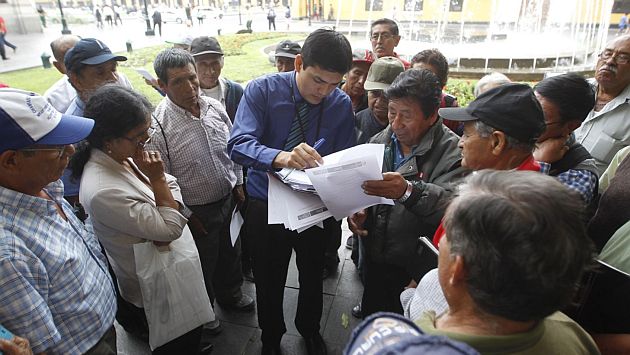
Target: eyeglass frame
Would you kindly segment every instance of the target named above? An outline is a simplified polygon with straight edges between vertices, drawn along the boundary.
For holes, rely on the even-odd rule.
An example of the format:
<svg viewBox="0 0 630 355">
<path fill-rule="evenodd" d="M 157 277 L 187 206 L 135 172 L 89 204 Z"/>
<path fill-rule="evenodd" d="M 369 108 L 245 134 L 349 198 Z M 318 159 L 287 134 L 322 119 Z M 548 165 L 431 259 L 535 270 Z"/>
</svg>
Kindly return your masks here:
<svg viewBox="0 0 630 355">
<path fill-rule="evenodd" d="M 55 146 L 57 147 L 52 146 L 49 148 L 44 147 L 40 148 L 36 147 L 32 148 L 25 148 L 17 149 L 17 151 L 29 152 L 46 151 L 57 151 L 57 154 L 56 159 L 58 159 L 62 157 L 66 150 L 68 146 L 69 145 L 62 145 L 58 146 Z"/>
<path fill-rule="evenodd" d="M 150 126 L 146 131 L 146 132 L 141 133 L 132 138 L 126 137 L 127 136 L 123 136 L 119 137 L 129 141 L 136 144 L 138 147 L 143 148 L 151 141 L 152 137 L 155 133 L 157 130 L 154 126 Z M 145 133 L 146 133 L 150 136 L 145 140 L 139 140 L 139 137 Z"/>
<path fill-rule="evenodd" d="M 377 41 L 381 38 L 384 40 L 388 40 L 393 38 L 397 35 L 395 35 L 387 31 L 383 32 L 377 33 L 371 33 L 370 36 L 370 40 L 373 41 Z"/>
<path fill-rule="evenodd" d="M 620 53 L 610 49 L 606 49 L 604 50 L 598 54 L 598 58 L 602 59 L 603 60 L 608 60 L 612 58 L 615 63 L 620 64 L 626 64 L 630 63 L 630 54 L 626 53 Z M 608 56 L 604 56 L 605 53 L 609 54 Z M 624 57 L 619 57 L 622 56 Z"/>
</svg>

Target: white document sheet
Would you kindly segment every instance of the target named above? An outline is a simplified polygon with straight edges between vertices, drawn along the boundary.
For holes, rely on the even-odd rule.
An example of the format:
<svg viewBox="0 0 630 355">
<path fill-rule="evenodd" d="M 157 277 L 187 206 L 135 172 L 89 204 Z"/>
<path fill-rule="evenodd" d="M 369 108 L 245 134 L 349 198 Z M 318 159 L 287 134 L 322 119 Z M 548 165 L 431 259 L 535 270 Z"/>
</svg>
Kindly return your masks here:
<svg viewBox="0 0 630 355">
<path fill-rule="evenodd" d="M 146 79 L 150 81 L 155 80 L 155 79 L 146 69 L 142 68 L 138 67 L 140 68 L 135 68 L 136 72 L 137 72 L 141 75 Z"/>
<path fill-rule="evenodd" d="M 361 187 L 365 180 L 382 180 L 382 165 L 384 149 L 384 144 L 363 144 L 325 157 L 323 166 L 306 170 L 307 174 L 321 199 L 335 218 L 339 220 L 365 208 L 378 204 L 387 204 L 392 205 L 395 203 L 390 199 L 381 197 L 366 195 Z"/>
<path fill-rule="evenodd" d="M 301 232 L 315 225 L 323 227 L 322 221 L 332 215 L 318 196 L 312 194 L 296 192 L 268 173 L 269 182 L 268 195 L 268 223 L 273 224 L 284 224 L 286 229 L 295 230 Z"/>
<path fill-rule="evenodd" d="M 268 224 L 284 224 L 288 227 L 288 222 L 286 204 L 284 200 L 282 200 L 282 196 L 288 193 L 291 189 L 272 175 L 268 174 L 269 185 L 268 190 Z"/>
<path fill-rule="evenodd" d="M 232 214 L 232 217 L 230 225 L 230 235 L 233 248 L 239 235 L 244 222 L 244 220 L 240 212 L 241 211 L 238 211 L 236 207 L 235 208 Z"/>
<path fill-rule="evenodd" d="M 361 157 L 369 156 L 373 156 L 377 159 L 377 163 L 379 167 L 379 171 L 382 171 L 382 167 L 384 154 L 384 144 L 361 144 L 326 156 L 322 158 L 324 162 L 323 166 L 330 164 L 335 164 L 344 161 L 355 159 Z"/>
</svg>

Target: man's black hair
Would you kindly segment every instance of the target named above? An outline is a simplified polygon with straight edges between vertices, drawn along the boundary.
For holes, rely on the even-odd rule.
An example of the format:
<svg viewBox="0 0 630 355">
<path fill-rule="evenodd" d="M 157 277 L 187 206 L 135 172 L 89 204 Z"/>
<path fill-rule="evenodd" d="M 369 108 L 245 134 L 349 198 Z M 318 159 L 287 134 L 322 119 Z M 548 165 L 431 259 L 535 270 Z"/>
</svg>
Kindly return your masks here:
<svg viewBox="0 0 630 355">
<path fill-rule="evenodd" d="M 350 70 L 352 63 L 352 49 L 350 43 L 343 34 L 329 29 L 318 29 L 311 33 L 304 42 L 301 53 L 303 70 L 310 66 L 316 66 L 324 70 L 337 73 L 344 74 Z"/>
<path fill-rule="evenodd" d="M 400 99 L 409 98 L 418 103 L 427 120 L 439 108 L 442 89 L 438 78 L 434 73 L 426 69 L 410 69 L 403 72 L 392 82 L 391 86 L 387 89 L 386 94 L 389 99 Z"/>
<path fill-rule="evenodd" d="M 448 78 L 449 68 L 447 60 L 443 54 L 437 49 L 427 49 L 418 53 L 412 58 L 411 62 L 412 66 L 416 63 L 422 63 L 427 64 L 433 66 L 437 70 L 436 74 L 441 83 L 442 87 L 446 86 Z"/>
<path fill-rule="evenodd" d="M 166 85 L 168 82 L 168 69 L 187 67 L 188 64 L 192 64 L 196 68 L 195 60 L 189 52 L 179 48 L 169 48 L 159 52 L 154 61 L 154 70 L 159 79 Z"/>
<path fill-rule="evenodd" d="M 568 73 L 547 78 L 543 80 L 534 86 L 534 90 L 541 96 L 555 104 L 559 111 L 560 119 L 563 122 L 574 120 L 582 122 L 593 108 L 595 104 L 595 95 L 592 87 L 581 75 L 574 73 Z"/>
</svg>

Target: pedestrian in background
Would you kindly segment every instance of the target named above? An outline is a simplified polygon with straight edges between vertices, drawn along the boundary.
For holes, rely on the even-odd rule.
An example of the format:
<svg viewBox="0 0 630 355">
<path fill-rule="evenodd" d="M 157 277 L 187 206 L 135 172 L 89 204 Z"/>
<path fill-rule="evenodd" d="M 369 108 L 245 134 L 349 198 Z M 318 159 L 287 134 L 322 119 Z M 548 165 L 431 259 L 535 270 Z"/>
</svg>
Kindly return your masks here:
<svg viewBox="0 0 630 355">
<path fill-rule="evenodd" d="M 161 32 L 162 24 L 162 20 L 160 11 L 156 8 L 152 16 L 153 22 L 153 29 L 154 33 L 155 31 L 156 24 L 158 27 L 160 36 L 162 36 L 162 30 Z"/>
<path fill-rule="evenodd" d="M 6 40 L 5 35 L 6 37 L 7 29 L 6 24 L 4 19 L 0 15 L 0 56 L 1 56 L 3 60 L 5 60 L 10 59 L 6 56 L 5 45 L 12 48 L 14 53 L 16 52 L 17 46 L 13 45 L 13 44 Z"/>
<path fill-rule="evenodd" d="M 270 5 L 267 16 L 268 22 L 268 26 L 270 32 L 273 25 L 273 30 L 276 31 L 275 19 L 276 15 L 272 5 Z"/>
</svg>

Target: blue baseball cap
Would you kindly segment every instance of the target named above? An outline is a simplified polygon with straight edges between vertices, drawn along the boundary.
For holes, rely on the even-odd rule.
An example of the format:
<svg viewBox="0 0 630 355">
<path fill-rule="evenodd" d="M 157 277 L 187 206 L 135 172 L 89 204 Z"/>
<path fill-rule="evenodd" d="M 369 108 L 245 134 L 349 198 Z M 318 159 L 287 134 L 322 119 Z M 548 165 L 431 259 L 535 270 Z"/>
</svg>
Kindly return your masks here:
<svg viewBox="0 0 630 355">
<path fill-rule="evenodd" d="M 35 93 L 17 89 L 3 88 L 0 92 L 0 153 L 9 150 L 16 150 L 36 144 L 41 145 L 64 145 L 76 143 L 86 138 L 90 133 L 94 125 L 94 120 L 87 118 L 63 114 L 58 111 L 43 97 Z"/>
<path fill-rule="evenodd" d="M 420 354 L 443 355 L 479 355 L 476 350 L 466 344 L 452 340 L 444 336 L 426 335 L 410 320 L 398 314 L 385 312 L 380 312 L 371 315 L 356 327 L 351 336 L 351 340 L 344 350 L 344 355 L 411 355 Z"/>
<path fill-rule="evenodd" d="M 76 45 L 67 52 L 64 58 L 64 63 L 68 71 L 72 71 L 72 67 L 79 63 L 87 65 L 98 65 L 112 60 L 121 61 L 126 61 L 128 57 L 113 54 L 109 48 L 100 40 L 92 38 L 85 38 L 77 42 Z"/>
</svg>

